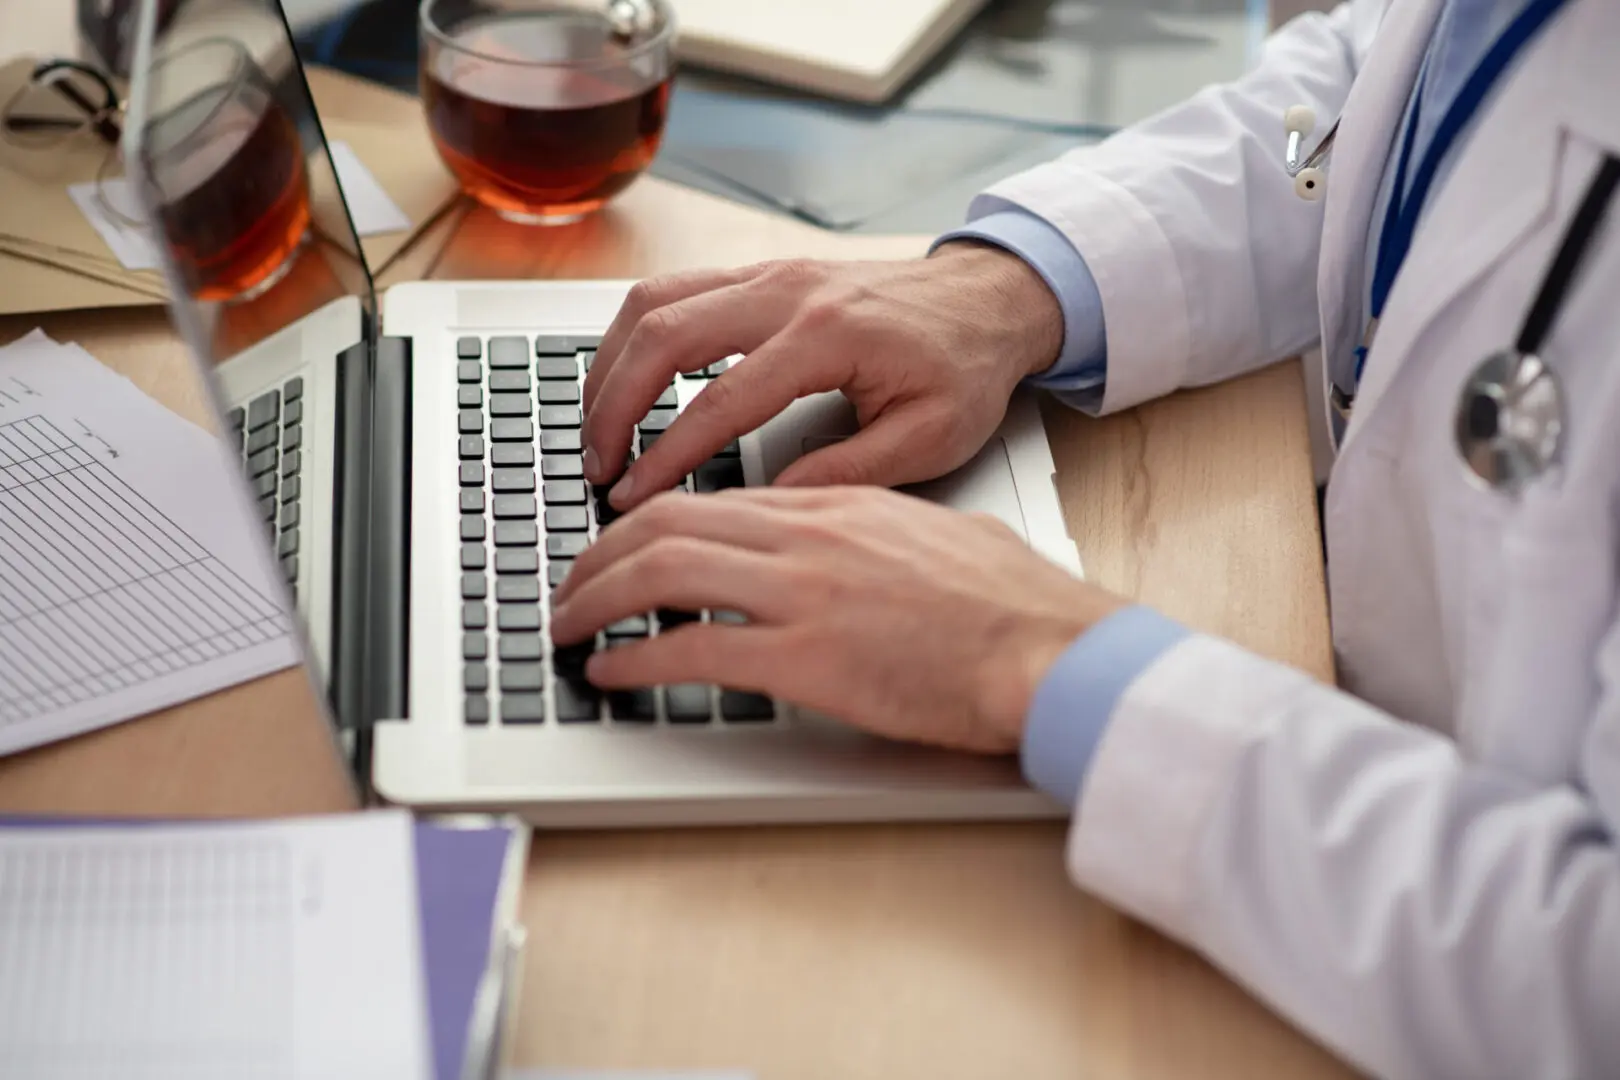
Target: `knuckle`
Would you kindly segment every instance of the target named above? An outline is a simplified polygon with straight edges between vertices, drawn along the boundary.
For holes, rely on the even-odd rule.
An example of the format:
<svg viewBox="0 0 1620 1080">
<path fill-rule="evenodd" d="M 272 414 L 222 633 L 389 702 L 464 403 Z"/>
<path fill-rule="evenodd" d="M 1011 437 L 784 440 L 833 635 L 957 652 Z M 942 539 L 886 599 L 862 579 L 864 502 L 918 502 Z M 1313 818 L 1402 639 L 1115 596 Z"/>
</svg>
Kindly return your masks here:
<svg viewBox="0 0 1620 1080">
<path fill-rule="evenodd" d="M 700 393 L 693 399 L 687 411 L 696 413 L 698 418 L 709 421 L 720 419 L 728 416 L 741 405 L 737 383 L 728 373 L 708 383 Z"/>
<path fill-rule="evenodd" d="M 628 290 L 624 307 L 636 313 L 646 313 L 659 306 L 659 298 L 667 292 L 666 278 L 658 277 L 639 280 Z"/>
<path fill-rule="evenodd" d="M 820 265 L 813 260 L 802 258 L 792 258 L 768 262 L 763 276 L 770 279 L 773 284 L 779 287 L 807 286 L 820 279 Z"/>
<path fill-rule="evenodd" d="M 638 345 L 642 348 L 656 351 L 670 347 L 676 339 L 682 327 L 682 321 L 678 313 L 672 307 L 661 307 L 644 314 L 638 323 L 634 335 Z"/>
</svg>

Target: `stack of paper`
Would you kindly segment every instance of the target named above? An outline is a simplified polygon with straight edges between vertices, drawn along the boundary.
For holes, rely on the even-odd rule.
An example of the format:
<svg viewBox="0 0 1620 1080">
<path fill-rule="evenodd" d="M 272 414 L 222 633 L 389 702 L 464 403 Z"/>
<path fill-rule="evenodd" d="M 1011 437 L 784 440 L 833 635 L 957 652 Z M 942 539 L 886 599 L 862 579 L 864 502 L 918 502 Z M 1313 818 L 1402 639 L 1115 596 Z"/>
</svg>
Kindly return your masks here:
<svg viewBox="0 0 1620 1080">
<path fill-rule="evenodd" d="M 75 346 L 61 346 L 38 332 L 0 350 L 0 753 L 23 749 L 151 712 L 297 663 L 299 645 L 261 533 L 248 513 L 237 467 L 218 439 L 163 407 Z"/>
<path fill-rule="evenodd" d="M 186 825 L 19 822 L 0 828 L 0 1076 L 100 1078 L 377 1078 L 381 1080 L 458 1080 L 490 1058 L 508 978 L 516 902 L 526 834 L 519 826 L 487 823 L 463 827 L 414 824 L 402 811 L 285 822 Z"/>
</svg>

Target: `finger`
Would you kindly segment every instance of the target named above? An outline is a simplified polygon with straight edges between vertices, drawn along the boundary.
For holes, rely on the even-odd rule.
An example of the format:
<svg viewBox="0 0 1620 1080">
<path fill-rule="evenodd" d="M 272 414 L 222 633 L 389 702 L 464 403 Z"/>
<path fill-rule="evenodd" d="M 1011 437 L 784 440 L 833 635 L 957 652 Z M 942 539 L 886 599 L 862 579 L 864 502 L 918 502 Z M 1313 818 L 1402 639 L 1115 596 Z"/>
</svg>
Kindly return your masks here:
<svg viewBox="0 0 1620 1080">
<path fill-rule="evenodd" d="M 553 603 L 551 631 L 554 640 L 564 644 L 577 643 L 617 620 L 659 609 L 698 611 L 709 608 L 739 612 L 756 622 L 780 622 L 795 598 L 794 579 L 781 559 L 707 540 L 679 537 L 661 540 L 600 571 Z"/>
<path fill-rule="evenodd" d="M 687 683 L 714 683 L 734 689 L 785 697 L 780 687 L 787 687 L 795 661 L 788 646 L 788 635 L 775 628 L 692 623 L 656 637 L 628 643 L 592 655 L 585 672 L 590 682 L 607 690 Z"/>
<path fill-rule="evenodd" d="M 586 475 L 595 484 L 619 475 L 636 427 L 678 372 L 695 370 L 733 354 L 751 352 L 774 335 L 791 316 L 794 297 L 761 286 L 759 282 L 747 282 L 688 297 L 649 312 L 636 323 L 611 370 L 604 375 L 600 387 L 585 416 Z"/>
<path fill-rule="evenodd" d="M 638 321 L 653 310 L 687 298 L 749 280 L 760 272 L 758 266 L 702 269 L 645 279 L 632 286 L 618 312 L 600 342 L 590 369 L 586 377 L 583 395 L 583 408 L 588 412 L 602 384 Z"/>
<path fill-rule="evenodd" d="M 961 463 L 953 460 L 941 463 L 939 453 L 949 437 L 949 422 L 940 423 L 933 407 L 919 403 L 899 406 L 880 414 L 852 437 L 815 451 L 790 464 L 774 481 L 782 487 L 827 487 L 869 485 L 888 487 L 933 478 Z"/>
<path fill-rule="evenodd" d="M 668 489 L 732 441 L 759 428 L 800 397 L 839 387 L 848 375 L 847 363 L 836 359 L 833 350 L 817 350 L 807 356 L 796 344 L 803 339 L 782 333 L 710 382 L 688 405 L 665 432 L 628 469 L 608 495 L 615 508 L 627 509 L 652 493 Z"/>
<path fill-rule="evenodd" d="M 560 603 L 592 577 L 661 539 L 683 537 L 704 540 L 746 550 L 773 552 L 784 546 L 785 522 L 780 512 L 763 505 L 725 497 L 701 498 L 673 493 L 653 501 L 602 531 L 596 543 L 588 547 L 578 558 L 562 584 L 553 594 Z"/>
</svg>

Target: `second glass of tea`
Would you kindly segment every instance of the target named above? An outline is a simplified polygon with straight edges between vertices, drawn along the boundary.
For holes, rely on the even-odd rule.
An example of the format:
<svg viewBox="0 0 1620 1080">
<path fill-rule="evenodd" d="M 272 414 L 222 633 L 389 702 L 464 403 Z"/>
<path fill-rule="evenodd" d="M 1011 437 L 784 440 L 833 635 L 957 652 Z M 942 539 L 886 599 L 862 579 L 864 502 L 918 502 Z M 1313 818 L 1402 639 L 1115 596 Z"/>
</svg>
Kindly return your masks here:
<svg viewBox="0 0 1620 1080">
<path fill-rule="evenodd" d="M 419 18 L 421 53 L 420 88 L 428 125 L 440 155 L 467 193 L 508 220 L 529 224 L 559 224 L 575 221 L 601 207 L 643 172 L 658 150 L 666 121 L 673 71 L 674 17 L 665 0 L 422 0 Z"/>
</svg>

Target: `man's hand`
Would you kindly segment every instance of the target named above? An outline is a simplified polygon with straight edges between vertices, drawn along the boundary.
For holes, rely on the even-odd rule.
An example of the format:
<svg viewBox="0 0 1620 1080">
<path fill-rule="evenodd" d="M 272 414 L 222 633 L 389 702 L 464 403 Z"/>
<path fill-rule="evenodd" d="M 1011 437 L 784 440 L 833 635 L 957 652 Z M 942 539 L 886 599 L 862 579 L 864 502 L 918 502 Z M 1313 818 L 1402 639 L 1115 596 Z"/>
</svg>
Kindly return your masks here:
<svg viewBox="0 0 1620 1080">
<path fill-rule="evenodd" d="M 593 683 L 612 689 L 703 681 L 768 694 L 889 737 L 984 752 L 1008 752 L 1018 747 L 1031 698 L 1045 672 L 1071 641 L 1126 601 L 1084 583 L 1035 554 L 999 520 L 962 513 L 877 488 L 796 489 L 769 488 L 705 495 L 663 494 L 610 527 L 580 558 L 553 599 L 553 639 L 576 644 L 617 619 L 658 609 L 736 612 L 748 621 L 695 623 L 593 656 L 586 673 Z"/>
<path fill-rule="evenodd" d="M 745 360 L 712 382 L 618 483 L 609 498 L 621 510 L 668 489 L 730 441 L 759 427 L 801 396 L 841 389 L 854 405 L 863 431 L 855 437 L 802 458 L 777 478 L 782 485 L 901 484 L 938 477 L 967 461 L 993 433 L 1019 380 L 1051 366 L 1061 349 L 1064 322 L 1056 299 L 1040 277 L 1019 258 L 995 248 L 960 242 L 946 245 L 927 260 L 855 263 L 775 262 L 740 269 L 679 274 L 638 283 L 602 341 L 584 389 L 586 474 L 593 483 L 609 483 L 623 470 L 636 425 L 678 372 L 693 371 L 733 354 L 745 354 Z"/>
</svg>

